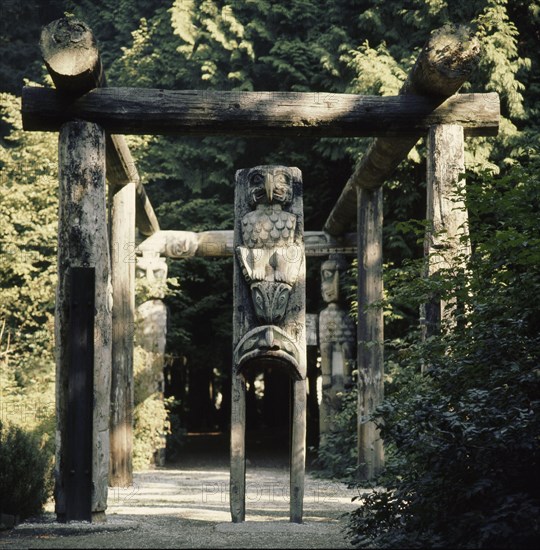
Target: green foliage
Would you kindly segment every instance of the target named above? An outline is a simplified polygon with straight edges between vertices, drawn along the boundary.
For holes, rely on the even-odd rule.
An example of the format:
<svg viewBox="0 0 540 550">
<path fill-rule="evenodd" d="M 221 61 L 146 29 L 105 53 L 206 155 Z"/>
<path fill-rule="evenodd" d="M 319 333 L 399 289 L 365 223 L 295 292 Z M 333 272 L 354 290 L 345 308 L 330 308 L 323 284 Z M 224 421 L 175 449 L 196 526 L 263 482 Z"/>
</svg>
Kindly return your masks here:
<svg viewBox="0 0 540 550">
<path fill-rule="evenodd" d="M 320 443 L 315 462 L 318 474 L 325 478 L 336 479 L 349 482 L 355 479 L 357 471 L 358 448 L 357 429 L 357 402 L 358 394 L 357 389 L 353 388 L 342 396 L 341 408 L 333 418 L 333 430 L 325 436 L 324 440 Z"/>
<path fill-rule="evenodd" d="M 42 442 L 44 457 L 52 458 L 54 442 L 54 300 L 56 280 L 57 185 L 56 178 L 57 167 L 56 140 L 53 135 L 23 132 L 20 115 L 20 100 L 11 94 L 0 93 L 0 124 L 3 131 L 0 144 L 0 223 L 2 230 L 0 241 L 0 401 L 2 420 L 6 423 L 17 425 L 36 434 Z"/>
<path fill-rule="evenodd" d="M 156 392 L 134 407 L 134 413 L 133 464 L 134 469 L 144 469 L 153 464 L 160 463 L 161 459 L 161 453 L 165 452 L 166 435 L 170 432 L 167 412 L 162 395 L 158 392 Z"/>
<path fill-rule="evenodd" d="M 170 424 L 167 405 L 159 389 L 163 375 L 163 358 L 157 354 L 144 350 L 140 345 L 135 345 L 134 352 L 134 401 L 133 424 L 133 469 L 143 469 L 162 462 L 165 451 L 166 436 L 170 433 Z"/>
<path fill-rule="evenodd" d="M 446 0 L 413 0 L 398 4 L 381 0 L 287 0 L 282 2 L 213 0 L 52 0 L 37 11 L 34 1 L 2 5 L 0 78 L 2 90 L 17 94 L 24 76 L 42 83 L 45 71 L 38 54 L 39 25 L 67 11 L 86 21 L 97 35 L 109 85 L 211 90 L 265 90 L 393 94 L 398 90 L 430 32 L 448 22 L 473 24 L 484 48 L 484 58 L 464 91 L 498 91 L 503 107 L 500 137 L 469 140 L 466 146 L 467 166 L 480 174 L 486 168 L 503 171 L 537 139 L 540 99 L 538 46 L 540 6 L 537 0 L 471 0 L 463 3 Z M 52 404 L 54 371 L 52 332 L 55 276 L 56 216 L 56 139 L 54 134 L 22 133 L 16 96 L 1 95 L 0 220 L 2 227 L 0 242 L 0 322 L 7 321 L 3 341 L 0 380 L 2 395 L 15 403 L 33 403 L 40 393 Z M 320 230 L 355 163 L 366 148 L 366 139 L 292 140 L 158 137 L 129 138 L 150 199 L 164 229 L 230 229 L 232 224 L 233 180 L 236 169 L 269 162 L 301 167 L 306 189 L 304 197 L 306 229 Z M 232 261 L 198 259 L 170 262 L 170 276 L 179 280 L 182 291 L 167 298 L 171 313 L 168 345 L 173 355 L 185 357 L 191 379 L 205 369 L 225 387 L 230 367 Z M 440 278 L 436 289 L 422 286 L 418 278 L 420 266 L 405 262 L 422 251 L 413 234 L 402 232 L 401 221 L 424 218 L 424 169 L 421 142 L 385 185 L 384 257 L 394 268 L 396 283 L 413 278 L 418 284 L 399 297 L 392 289 L 392 302 L 387 308 L 388 336 L 399 335 L 416 318 L 419 299 L 434 291 L 451 294 L 454 281 Z M 524 229 L 496 223 L 504 211 L 481 175 L 475 188 L 486 192 L 474 204 L 479 217 L 471 227 L 476 258 L 500 262 L 500 269 L 485 278 L 504 294 L 521 289 L 520 283 L 534 285 L 534 276 L 524 271 L 516 285 L 514 268 L 536 259 L 536 237 L 532 225 L 524 242 Z M 418 377 L 408 364 L 425 364 L 428 349 L 416 349 L 407 336 L 389 359 L 390 395 L 408 402 L 417 381 L 421 390 L 432 378 Z M 485 306 L 492 319 L 508 317 L 495 291 L 489 302 L 479 281 L 462 286 L 485 298 L 487 306 L 475 304 L 467 292 L 459 294 L 476 320 Z M 320 309 L 314 264 L 308 264 L 308 310 Z M 475 232 L 488 221 L 501 247 L 484 249 L 486 237 Z M 469 321 L 463 317 L 460 335 L 465 343 L 482 335 L 464 330 Z M 34 421 L 41 430 L 51 425 L 52 412 Z M 497 252 L 515 254 L 509 264 Z M 434 341 L 435 349 L 446 349 L 450 343 Z M 163 428 L 149 428 L 150 439 Z M 160 424 L 164 407 L 155 415 Z M 389 453 L 395 447 L 389 437 Z"/>
<path fill-rule="evenodd" d="M 381 432 L 390 453 L 386 474 L 378 481 L 385 489 L 370 493 L 352 516 L 350 530 L 357 545 L 421 547 L 536 547 L 540 538 L 540 495 L 538 488 L 540 405 L 540 309 L 533 297 L 540 291 L 540 245 L 537 222 L 540 211 L 540 163 L 537 156 L 526 158 L 524 167 L 516 166 L 502 177 L 477 176 L 467 189 L 473 254 L 467 270 L 453 266 L 439 277 L 431 288 L 421 280 L 421 263 L 411 263 L 389 282 L 391 298 L 414 307 L 431 293 L 457 302 L 455 324 L 443 327 L 443 332 L 420 343 L 417 330 L 394 345 L 388 368 L 392 378 L 385 401 L 378 411 Z M 420 374 L 422 367 L 427 368 L 427 375 Z"/>
<path fill-rule="evenodd" d="M 56 176 L 57 170 L 56 138 L 48 134 L 23 132 L 20 116 L 20 100 L 9 94 L 0 94 L 1 123 L 10 130 L 1 140 L 0 155 L 0 192 L 2 237 L 0 243 L 0 284 L 2 288 L 2 300 L 0 304 L 0 320 L 6 320 L 6 328 L 10 334 L 10 362 L 13 368 L 19 370 L 21 385 L 29 384 L 36 373 L 49 371 L 53 358 L 53 319 L 56 276 L 57 186 Z"/>
<path fill-rule="evenodd" d="M 52 484 L 51 463 L 47 454 L 43 453 L 38 438 L 17 426 L 5 426 L 0 419 L 0 493 L 2 497 L 0 505 L 0 512 L 12 515 L 18 516 L 21 520 L 41 512 L 44 504 L 51 494 Z"/>
</svg>

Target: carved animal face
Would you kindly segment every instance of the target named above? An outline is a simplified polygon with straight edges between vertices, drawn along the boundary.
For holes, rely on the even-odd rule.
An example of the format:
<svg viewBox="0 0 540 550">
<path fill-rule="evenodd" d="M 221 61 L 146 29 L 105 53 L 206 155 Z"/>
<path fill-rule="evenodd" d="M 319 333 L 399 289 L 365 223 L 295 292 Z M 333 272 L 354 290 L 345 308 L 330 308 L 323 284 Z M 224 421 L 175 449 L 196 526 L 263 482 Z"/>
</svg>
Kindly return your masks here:
<svg viewBox="0 0 540 550">
<path fill-rule="evenodd" d="M 290 294 L 291 286 L 283 283 L 279 283 L 263 281 L 251 284 L 251 290 L 255 313 L 260 321 L 268 324 L 272 324 L 281 322 L 285 315 Z"/>
<path fill-rule="evenodd" d="M 253 170 L 249 177 L 249 191 L 250 201 L 252 205 L 263 204 L 280 204 L 285 205 L 290 203 L 292 199 L 292 180 L 291 175 L 285 168 L 275 167 L 261 167 Z"/>
</svg>

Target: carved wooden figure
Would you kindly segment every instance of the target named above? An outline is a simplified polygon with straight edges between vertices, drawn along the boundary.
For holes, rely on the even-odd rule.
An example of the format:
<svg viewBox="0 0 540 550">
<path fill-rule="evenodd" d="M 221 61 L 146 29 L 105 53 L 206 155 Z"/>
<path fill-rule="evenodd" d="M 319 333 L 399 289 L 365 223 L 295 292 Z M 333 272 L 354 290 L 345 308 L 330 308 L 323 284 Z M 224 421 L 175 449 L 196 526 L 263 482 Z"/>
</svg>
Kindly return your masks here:
<svg viewBox="0 0 540 550">
<path fill-rule="evenodd" d="M 136 373 L 138 382 L 135 391 L 135 405 L 139 404 L 152 395 L 157 393 L 162 400 L 164 387 L 164 368 L 165 358 L 168 314 L 166 306 L 162 299 L 165 295 L 167 274 L 168 270 L 166 260 L 157 253 L 149 251 L 145 251 L 142 256 L 137 256 L 136 274 L 138 279 L 145 281 L 148 299 L 137 308 L 136 315 L 136 343 L 143 351 L 144 363 L 141 370 Z M 163 465 L 165 457 L 165 440 L 164 438 L 161 447 L 155 450 L 156 464 Z"/>
<path fill-rule="evenodd" d="M 290 521 L 301 523 L 302 519 L 305 463 L 306 404 L 305 279 L 305 263 L 301 172 L 296 168 L 280 166 L 260 166 L 250 169 L 239 170 L 236 174 L 234 247 L 236 252 L 234 275 L 233 356 L 231 437 L 231 515 L 234 522 L 245 521 L 245 413 L 246 371 L 267 367 L 281 368 L 288 372 L 294 383 L 291 454 L 291 486 Z"/>
<path fill-rule="evenodd" d="M 342 305 L 343 299 L 340 282 L 347 267 L 347 263 L 341 254 L 331 254 L 328 259 L 321 264 L 321 291 L 323 299 L 328 305 L 319 315 L 319 345 L 321 357 L 322 383 L 322 400 L 320 408 L 320 440 L 324 442 L 324 437 L 332 428 L 332 420 L 340 406 L 342 392 L 352 386 L 352 372 L 355 366 L 356 352 L 356 325 L 346 309 Z"/>
</svg>

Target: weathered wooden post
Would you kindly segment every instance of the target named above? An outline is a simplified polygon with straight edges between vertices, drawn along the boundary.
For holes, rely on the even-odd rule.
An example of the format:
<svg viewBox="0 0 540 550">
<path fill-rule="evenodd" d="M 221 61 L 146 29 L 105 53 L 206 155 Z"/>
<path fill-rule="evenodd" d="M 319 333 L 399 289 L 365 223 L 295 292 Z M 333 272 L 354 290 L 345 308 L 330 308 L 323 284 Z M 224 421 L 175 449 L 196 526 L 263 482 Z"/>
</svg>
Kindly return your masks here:
<svg viewBox="0 0 540 550">
<path fill-rule="evenodd" d="M 470 244 L 468 238 L 468 216 L 463 194 L 464 178 L 464 129 L 458 125 L 439 125 L 431 128 L 428 134 L 427 147 L 427 202 L 426 217 L 428 224 L 424 243 L 425 265 L 425 277 L 433 276 L 437 271 L 459 266 L 465 267 L 466 258 L 470 255 Z M 438 331 L 442 322 L 452 322 L 452 316 L 455 305 L 435 297 L 432 301 L 424 305 L 421 312 L 424 338 L 434 334 Z"/>
<path fill-rule="evenodd" d="M 133 375 L 133 351 L 135 296 L 135 183 L 131 182 L 109 194 L 112 261 L 111 265 L 113 294 L 114 298 L 112 320 L 113 325 L 112 334 L 111 414 L 110 421 L 110 467 L 109 482 L 111 486 L 130 487 L 133 481 L 132 465 L 134 380 Z"/>
<path fill-rule="evenodd" d="M 111 438 L 110 485 L 115 486 L 129 486 L 132 482 L 132 462 L 133 364 L 134 271 L 135 223 L 144 235 L 150 235 L 159 229 L 158 222 L 142 185 L 133 159 L 123 135 L 110 135 L 106 136 L 106 158 L 110 203 L 110 231 L 112 250 L 112 282 L 115 299 L 113 309 L 113 324 L 110 434 Z M 90 27 L 84 22 L 72 17 L 65 17 L 51 22 L 42 29 L 40 40 L 40 48 L 43 60 L 56 87 L 62 98 L 62 108 L 78 97 L 95 88 L 106 87 L 106 80 L 96 40 Z"/>
<path fill-rule="evenodd" d="M 372 480 L 381 470 L 384 465 L 384 452 L 382 442 L 374 422 L 369 419 L 375 408 L 383 399 L 384 350 L 383 337 L 383 311 L 381 302 L 383 294 L 382 265 L 382 236 L 383 214 L 382 187 L 374 190 L 360 189 L 358 194 L 358 368 L 358 458 L 360 479 Z"/>
<path fill-rule="evenodd" d="M 346 310 L 341 305 L 343 301 L 341 283 L 347 264 L 344 257 L 338 254 L 332 254 L 321 265 L 321 291 L 323 299 L 327 304 L 326 308 L 322 310 L 319 316 L 319 344 L 321 359 L 322 381 L 322 399 L 319 412 L 319 419 L 320 443 L 324 443 L 326 435 L 333 429 L 333 421 L 336 414 L 340 409 L 342 393 L 352 387 L 352 374 L 356 361 L 356 327 L 354 321 Z"/>
<path fill-rule="evenodd" d="M 59 184 L 58 282 L 55 318 L 55 332 L 57 352 L 56 387 L 56 411 L 57 415 L 55 481 L 56 513 L 59 521 L 85 519 L 95 521 L 104 520 L 107 501 L 109 454 L 109 413 L 110 391 L 112 313 L 112 291 L 110 279 L 110 262 L 106 218 L 105 174 L 105 133 L 98 125 L 82 121 L 65 123 L 61 130 L 59 142 Z"/>
<path fill-rule="evenodd" d="M 306 422 L 306 351 L 305 328 L 305 260 L 303 236 L 303 217 L 302 184 L 300 169 L 281 166 L 259 166 L 255 168 L 240 170 L 236 173 L 234 242 L 236 253 L 234 269 L 233 356 L 231 422 L 231 467 L 230 504 L 233 523 L 245 521 L 245 428 L 246 396 L 245 373 L 252 368 L 269 367 L 285 369 L 293 381 L 293 398 L 290 477 L 290 521 L 302 523 L 304 486 Z"/>
<path fill-rule="evenodd" d="M 358 293 L 358 310 L 359 432 L 358 430 L 360 478 L 371 479 L 378 473 L 384 464 L 382 443 L 373 424 L 366 421 L 366 416 L 370 414 L 383 396 L 383 327 L 382 308 L 369 305 L 382 300 L 382 231 L 379 226 L 382 221 L 382 210 L 380 188 L 386 179 L 390 177 L 421 135 L 399 137 L 382 137 L 374 139 L 346 184 L 324 227 L 329 234 L 338 237 L 346 230 L 358 214 L 358 236 L 359 240 L 358 261 L 359 266 Z M 481 47 L 472 30 L 464 26 L 446 25 L 432 33 L 399 93 L 403 96 L 428 96 L 441 104 L 456 92 L 469 77 L 480 59 Z M 362 260 L 368 258 L 373 262 L 371 266 L 362 266 Z"/>
</svg>

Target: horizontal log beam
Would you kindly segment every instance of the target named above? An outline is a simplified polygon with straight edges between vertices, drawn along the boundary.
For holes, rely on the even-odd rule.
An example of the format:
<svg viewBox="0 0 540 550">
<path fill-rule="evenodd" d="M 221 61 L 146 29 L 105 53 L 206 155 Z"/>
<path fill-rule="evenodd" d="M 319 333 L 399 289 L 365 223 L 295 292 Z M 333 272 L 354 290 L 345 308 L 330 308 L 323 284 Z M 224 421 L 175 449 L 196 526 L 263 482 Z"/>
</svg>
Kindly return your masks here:
<svg viewBox="0 0 540 550">
<path fill-rule="evenodd" d="M 95 37 L 86 23 L 75 18 L 65 17 L 54 21 L 43 27 L 40 38 L 40 48 L 43 59 L 61 100 L 66 104 L 94 89 L 107 87 L 106 79 Z M 159 223 L 141 181 L 134 161 L 123 135 L 108 134 L 106 140 L 106 167 L 107 179 L 114 192 L 132 181 L 136 184 L 136 225 L 143 235 L 148 236 L 159 230 Z"/>
<path fill-rule="evenodd" d="M 434 31 L 424 46 L 399 93 L 402 97 L 414 94 L 430 97 L 441 102 L 456 93 L 465 81 L 469 78 L 480 59 L 481 49 L 480 42 L 471 29 L 465 26 L 446 25 Z M 348 230 L 357 215 L 357 189 L 374 189 L 380 186 L 389 178 L 415 145 L 417 140 L 427 132 L 420 132 L 416 136 L 397 138 L 388 137 L 374 139 L 357 165 L 356 169 L 347 182 L 337 202 L 328 217 L 323 229 L 336 237 Z"/>
<path fill-rule="evenodd" d="M 64 122 L 75 118 L 96 122 L 111 134 L 158 134 L 322 137 L 415 136 L 426 132 L 431 125 L 456 124 L 464 127 L 466 136 L 497 135 L 499 122 L 499 102 L 497 94 L 462 94 L 453 96 L 441 104 L 440 99 L 420 96 L 402 96 L 382 97 L 340 94 L 269 92 L 235 92 L 183 91 L 131 88 L 108 88 L 96 89 L 70 102 L 50 88 L 24 87 L 22 104 L 23 125 L 25 130 L 57 131 Z"/>
<path fill-rule="evenodd" d="M 233 256 L 233 230 L 207 231 L 198 233 L 187 231 L 180 231 L 162 230 L 155 233 L 138 246 L 138 252 L 153 252 L 171 258 L 187 258 L 195 256 L 202 257 L 228 257 Z M 323 232 L 307 231 L 304 234 L 305 250 L 306 256 L 326 256 L 332 253 L 337 253 L 349 255 L 355 255 L 357 250 L 356 233 L 345 234 L 342 239 L 338 240 L 331 237 Z"/>
</svg>

